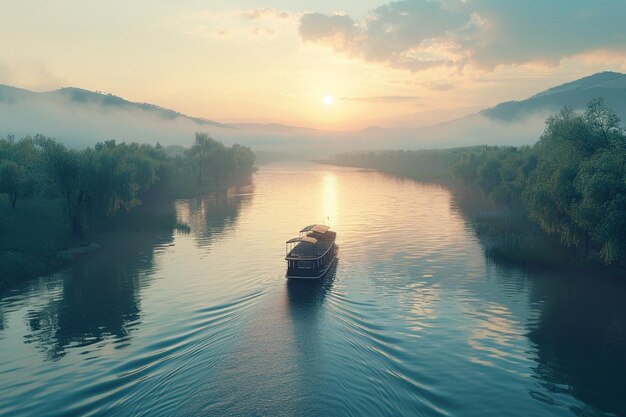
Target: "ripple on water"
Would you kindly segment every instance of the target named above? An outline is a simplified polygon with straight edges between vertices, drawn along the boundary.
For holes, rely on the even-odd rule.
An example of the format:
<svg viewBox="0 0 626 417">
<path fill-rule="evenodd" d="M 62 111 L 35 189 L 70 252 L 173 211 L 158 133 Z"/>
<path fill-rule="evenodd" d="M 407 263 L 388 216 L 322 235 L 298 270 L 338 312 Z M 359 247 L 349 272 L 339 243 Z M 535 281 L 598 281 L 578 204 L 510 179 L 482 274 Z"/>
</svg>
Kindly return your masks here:
<svg viewBox="0 0 626 417">
<path fill-rule="evenodd" d="M 623 358 L 626 316 L 621 289 L 614 285 L 575 286 L 570 278 L 506 268 L 487 260 L 473 230 L 445 188 L 398 179 L 373 172 L 301 163 L 273 165 L 260 170 L 251 186 L 175 203 L 178 220 L 191 226 L 191 232 L 142 237 L 88 258 L 69 269 L 13 290 L 0 300 L 0 414 L 14 416 L 53 415 L 209 415 L 458 416 L 601 415 L 626 413 L 624 405 L 614 398 L 626 374 Z M 317 283 L 294 283 L 284 280 L 284 242 L 307 223 L 317 222 L 327 219 L 338 233 L 341 259 L 327 280 Z M 568 320 L 569 314 L 589 308 L 591 313 Z M 585 347 L 585 356 L 567 347 L 572 345 Z M 579 366 L 588 363 L 598 364 L 592 369 Z"/>
</svg>

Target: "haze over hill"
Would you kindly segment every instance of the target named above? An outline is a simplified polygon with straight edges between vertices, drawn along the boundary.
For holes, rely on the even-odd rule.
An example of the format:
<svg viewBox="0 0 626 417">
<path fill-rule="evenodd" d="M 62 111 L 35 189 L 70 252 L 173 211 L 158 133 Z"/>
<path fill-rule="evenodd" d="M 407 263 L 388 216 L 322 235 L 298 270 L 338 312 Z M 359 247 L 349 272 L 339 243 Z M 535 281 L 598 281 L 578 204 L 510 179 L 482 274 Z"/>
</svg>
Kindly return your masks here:
<svg viewBox="0 0 626 417">
<path fill-rule="evenodd" d="M 520 120 L 538 114 L 543 115 L 557 111 L 565 105 L 578 109 L 584 108 L 590 99 L 602 97 L 606 100 L 606 104 L 618 114 L 622 120 L 626 119 L 626 74 L 608 71 L 599 73 L 551 88 L 522 101 L 513 101 L 501 103 L 492 108 L 483 110 L 479 113 L 493 119 L 507 121 Z"/>
<path fill-rule="evenodd" d="M 192 140 L 195 132 L 203 131 L 226 143 L 237 142 L 255 147 L 257 149 L 273 148 L 288 143 L 293 150 L 298 150 L 298 143 L 291 141 L 300 138 L 310 138 L 322 133 L 313 130 L 287 126 L 267 124 L 225 124 L 206 119 L 187 116 L 181 113 L 152 104 L 131 102 L 114 95 L 74 88 L 65 88 L 48 92 L 35 92 L 0 84 L 0 136 L 11 134 L 20 137 L 39 133 L 56 138 L 71 146 L 89 146 L 106 139 L 127 140 L 151 143 L 159 142 L 164 145 L 188 145 Z"/>
<path fill-rule="evenodd" d="M 626 74 L 614 72 L 601 72 L 542 91 L 525 100 L 505 102 L 469 115 L 446 122 L 414 129 L 367 129 L 368 138 L 372 144 L 378 144 L 390 137 L 394 138 L 395 147 L 406 148 L 433 148 L 482 144 L 521 145 L 535 143 L 543 130 L 546 117 L 566 106 L 579 110 L 583 110 L 592 98 L 603 97 L 607 105 L 613 109 L 622 120 L 626 121 Z"/>
<path fill-rule="evenodd" d="M 333 132 L 273 123 L 224 123 L 190 116 L 152 104 L 132 102 L 117 96 L 75 88 L 65 88 L 48 92 L 35 92 L 0 84 L 0 137 L 12 134 L 18 137 L 40 133 L 57 138 L 71 146 L 88 146 L 105 139 L 128 140 L 152 143 L 159 142 L 164 145 L 188 145 L 196 131 L 204 131 L 227 144 L 237 142 L 257 150 L 290 152 L 308 154 L 314 150 L 318 156 L 357 149 L 424 148 L 435 148 L 481 144 L 529 144 L 535 142 L 541 134 L 546 116 L 566 106 L 582 109 L 591 98 L 603 97 L 622 119 L 626 119 L 626 75 L 614 72 L 602 72 L 545 90 L 525 100 L 506 102 L 473 114 L 451 120 L 446 122 L 418 128 L 406 127 L 372 127 L 356 131 Z M 398 120 L 407 126 L 406 116 Z"/>
</svg>

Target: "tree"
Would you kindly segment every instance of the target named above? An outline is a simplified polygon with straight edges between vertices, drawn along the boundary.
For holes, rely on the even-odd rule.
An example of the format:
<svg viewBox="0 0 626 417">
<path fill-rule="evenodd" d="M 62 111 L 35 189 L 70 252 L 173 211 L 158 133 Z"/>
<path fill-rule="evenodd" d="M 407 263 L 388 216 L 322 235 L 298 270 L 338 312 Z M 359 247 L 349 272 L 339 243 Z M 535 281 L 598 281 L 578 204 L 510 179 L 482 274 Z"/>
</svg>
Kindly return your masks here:
<svg viewBox="0 0 626 417">
<path fill-rule="evenodd" d="M 598 134 L 607 143 L 612 133 L 619 133 L 621 129 L 619 128 L 620 119 L 611 109 L 607 107 L 603 98 L 597 98 L 590 101 L 587 106 L 587 109 L 583 116 L 586 123 L 589 127 L 591 132 Z"/>
<path fill-rule="evenodd" d="M 452 173 L 455 178 L 459 178 L 463 180 L 466 185 L 474 183 L 477 177 L 477 171 L 481 161 L 481 157 L 477 156 L 475 152 L 471 152 L 467 153 L 463 153 L 455 162 L 452 167 Z"/>
<path fill-rule="evenodd" d="M 225 146 L 221 143 L 216 141 L 209 137 L 207 133 L 196 133 L 194 145 L 184 153 L 194 172 L 198 186 L 203 187 L 207 182 L 212 183 L 216 182 L 224 175 L 224 169 L 227 165 L 225 160 L 227 155 Z"/>
<path fill-rule="evenodd" d="M 497 159 L 493 158 L 488 158 L 478 169 L 478 179 L 477 177 L 478 184 L 485 193 L 487 194 L 493 190 L 496 187 L 500 185 L 502 180 L 500 172 L 501 164 Z"/>
<path fill-rule="evenodd" d="M 40 170 L 38 168 L 40 158 L 40 154 L 35 147 L 32 138 L 27 137 L 15 142 L 14 137 L 10 136 L 5 140 L 0 140 L 0 181 L 0 193 L 6 193 L 9 197 L 12 208 L 15 208 L 17 199 L 28 197 L 33 193 Z"/>
<path fill-rule="evenodd" d="M 20 186 L 21 169 L 16 162 L 4 160 L 5 161 L 0 161 L 0 193 L 4 193 L 8 195 L 12 209 L 16 208 L 16 203 Z"/>
<path fill-rule="evenodd" d="M 36 141 L 43 151 L 43 158 L 46 174 L 51 192 L 62 198 L 64 210 L 69 219 L 72 231 L 75 235 L 80 236 L 84 235 L 85 214 L 84 205 L 86 200 L 87 186 L 86 178 L 87 158 L 79 151 L 66 149 L 63 145 L 50 138 L 39 136 Z"/>
<path fill-rule="evenodd" d="M 626 179 L 624 175 L 626 159 L 626 138 L 619 126 L 619 119 L 604 103 L 602 99 L 591 100 L 584 115 L 567 108 L 548 119 L 545 131 L 535 148 L 536 166 L 530 175 L 524 194 L 531 217 L 537 221 L 545 231 L 559 233 L 562 241 L 569 245 L 582 246 L 586 258 L 590 245 L 599 245 L 602 257 L 608 263 L 623 263 L 626 249 Z"/>
<path fill-rule="evenodd" d="M 592 153 L 586 143 L 588 136 L 588 129 L 582 117 L 569 108 L 564 108 L 561 112 L 548 118 L 546 124 L 546 129 L 533 150 L 536 157 L 536 167 L 529 176 L 527 185 L 524 191 L 524 198 L 529 211 L 530 217 L 534 220 L 548 233 L 557 233 L 565 245 L 584 246 L 582 250 L 587 251 L 588 233 L 573 220 L 573 210 L 580 197 L 574 186 L 574 180 L 581 162 L 585 156 Z"/>
<path fill-rule="evenodd" d="M 238 144 L 234 144 L 230 150 L 230 158 L 232 162 L 231 170 L 235 173 L 239 173 L 248 174 L 252 172 L 255 160 L 255 156 L 249 147 L 242 146 Z"/>
<path fill-rule="evenodd" d="M 600 253 L 605 262 L 625 264 L 626 250 L 626 155 L 622 153 L 615 153 L 605 149 L 596 154 L 590 159 L 581 164 L 581 169 L 575 180 L 575 186 L 581 196 L 581 200 L 577 205 L 574 215 L 575 220 L 584 228 L 589 231 L 590 237 L 600 245 Z"/>
</svg>

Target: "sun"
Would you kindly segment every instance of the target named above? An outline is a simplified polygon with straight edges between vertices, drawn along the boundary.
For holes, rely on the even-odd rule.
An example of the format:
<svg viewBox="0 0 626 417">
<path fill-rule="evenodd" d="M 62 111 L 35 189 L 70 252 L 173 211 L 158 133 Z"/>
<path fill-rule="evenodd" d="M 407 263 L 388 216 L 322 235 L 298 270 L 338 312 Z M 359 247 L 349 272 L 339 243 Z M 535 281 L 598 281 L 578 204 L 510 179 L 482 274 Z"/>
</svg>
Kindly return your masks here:
<svg viewBox="0 0 626 417">
<path fill-rule="evenodd" d="M 334 103 L 334 98 L 332 95 L 328 95 L 328 94 L 323 97 L 323 101 L 324 105 L 329 106 L 333 105 Z"/>
</svg>

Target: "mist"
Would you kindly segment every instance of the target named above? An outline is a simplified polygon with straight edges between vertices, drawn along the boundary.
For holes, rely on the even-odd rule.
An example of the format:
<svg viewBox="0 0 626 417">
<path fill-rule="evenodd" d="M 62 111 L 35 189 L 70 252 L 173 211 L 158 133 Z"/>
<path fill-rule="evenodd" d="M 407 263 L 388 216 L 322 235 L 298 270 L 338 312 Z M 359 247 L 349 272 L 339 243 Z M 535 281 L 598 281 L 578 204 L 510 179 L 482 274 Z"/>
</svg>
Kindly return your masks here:
<svg viewBox="0 0 626 417">
<path fill-rule="evenodd" d="M 30 135 L 41 134 L 55 138 L 68 146 L 78 148 L 92 146 L 102 140 L 133 141 L 152 144 L 189 146 L 196 132 L 202 131 L 228 145 L 238 143 L 259 151 L 291 154 L 293 158 L 312 159 L 324 158 L 337 153 L 357 150 L 402 148 L 407 149 L 442 148 L 483 144 L 519 145 L 535 143 L 542 131 L 547 112 L 538 112 L 522 119 L 510 122 L 496 120 L 477 113 L 447 122 L 419 128 L 394 128 L 370 127 L 362 130 L 337 132 L 274 124 L 231 123 L 223 124 L 201 119 L 192 118 L 153 106 L 145 110 L 145 105 L 132 103 L 122 106 L 111 105 L 103 101 L 107 96 L 97 93 L 90 93 L 90 100 L 79 101 L 58 92 L 18 94 L 0 101 L 0 136 L 13 135 L 18 138 Z"/>
</svg>

